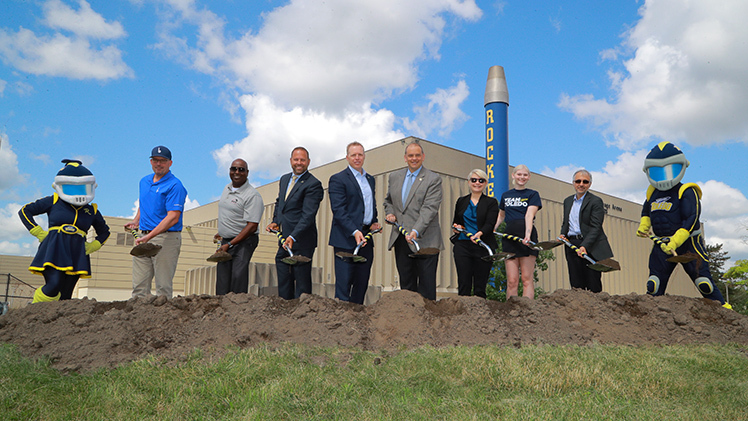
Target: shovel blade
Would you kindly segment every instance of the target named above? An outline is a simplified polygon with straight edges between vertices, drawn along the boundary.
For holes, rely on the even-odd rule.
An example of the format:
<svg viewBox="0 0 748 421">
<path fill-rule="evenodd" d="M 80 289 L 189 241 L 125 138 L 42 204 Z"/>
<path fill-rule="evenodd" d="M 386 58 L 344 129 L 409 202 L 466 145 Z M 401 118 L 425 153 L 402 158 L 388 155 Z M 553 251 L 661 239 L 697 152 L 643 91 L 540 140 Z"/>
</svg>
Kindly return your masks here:
<svg viewBox="0 0 748 421">
<path fill-rule="evenodd" d="M 536 243 L 535 247 L 539 249 L 540 250 L 549 250 L 554 248 L 563 244 L 561 241 L 545 241 Z"/>
<path fill-rule="evenodd" d="M 487 261 L 492 261 L 492 262 L 505 260 L 514 257 L 514 253 L 501 252 L 491 255 L 485 256 L 481 258 L 482 260 Z"/>
<path fill-rule="evenodd" d="M 150 243 L 142 243 L 137 245 L 131 249 L 130 254 L 137 257 L 152 257 L 158 254 L 162 247 L 163 246 Z"/>
<path fill-rule="evenodd" d="M 212 262 L 225 262 L 231 260 L 232 260 L 232 256 L 230 253 L 220 250 L 215 253 L 206 259 L 207 261 Z"/>
<path fill-rule="evenodd" d="M 685 254 L 683 255 L 679 255 L 670 257 L 666 259 L 666 261 L 676 263 L 687 263 L 696 260 L 696 257 L 691 255 Z"/>
<path fill-rule="evenodd" d="M 600 272 L 605 272 L 616 271 L 621 269 L 620 265 L 616 260 L 610 259 L 605 259 L 597 262 L 593 264 L 588 265 L 589 268 Z"/>
<path fill-rule="evenodd" d="M 350 263 L 362 263 L 368 261 L 365 257 L 350 253 L 346 252 L 339 252 L 335 255 L 340 258 L 344 261 Z"/>
<path fill-rule="evenodd" d="M 423 248 L 418 251 L 414 253 L 409 255 L 409 257 L 414 258 L 425 258 L 430 257 L 436 255 L 438 255 L 440 251 L 438 248 Z"/>
</svg>

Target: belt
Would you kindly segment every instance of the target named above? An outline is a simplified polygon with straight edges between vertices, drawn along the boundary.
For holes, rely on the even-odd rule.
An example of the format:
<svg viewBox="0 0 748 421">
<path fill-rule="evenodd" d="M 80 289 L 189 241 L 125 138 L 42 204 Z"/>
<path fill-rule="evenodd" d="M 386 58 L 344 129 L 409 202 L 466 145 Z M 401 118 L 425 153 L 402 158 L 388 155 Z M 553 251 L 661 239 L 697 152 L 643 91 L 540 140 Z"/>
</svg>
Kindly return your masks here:
<svg viewBox="0 0 748 421">
<path fill-rule="evenodd" d="M 140 232 L 143 234 L 148 234 L 152 232 L 152 230 L 141 230 Z M 181 230 L 177 230 L 179 231 L 165 231 L 166 233 L 171 232 L 181 232 Z"/>
<path fill-rule="evenodd" d="M 48 231 L 56 231 L 68 234 L 77 234 L 85 238 L 88 234 L 74 225 L 70 224 L 64 224 L 60 226 L 50 227 Z"/>
<path fill-rule="evenodd" d="M 581 235 L 567 235 L 566 237 L 569 239 L 580 240 L 584 238 L 583 235 L 579 234 Z"/>
</svg>

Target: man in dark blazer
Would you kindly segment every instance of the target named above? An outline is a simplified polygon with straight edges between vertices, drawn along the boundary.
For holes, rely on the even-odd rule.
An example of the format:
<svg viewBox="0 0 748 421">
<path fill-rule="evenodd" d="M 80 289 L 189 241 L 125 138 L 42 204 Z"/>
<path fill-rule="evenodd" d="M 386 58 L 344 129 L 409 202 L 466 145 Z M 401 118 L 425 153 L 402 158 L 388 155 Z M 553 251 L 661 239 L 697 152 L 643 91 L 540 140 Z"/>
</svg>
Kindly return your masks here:
<svg viewBox="0 0 748 421">
<path fill-rule="evenodd" d="M 324 193 L 321 182 L 307 171 L 310 161 L 308 151 L 302 147 L 296 147 L 292 152 L 290 161 L 293 172 L 282 176 L 279 183 L 279 193 L 275 206 L 272 222 L 267 226 L 266 230 L 279 230 L 285 242 L 279 247 L 276 257 L 279 296 L 285 299 L 292 299 L 297 298 L 303 293 L 312 293 L 311 271 L 312 267 L 311 262 L 288 265 L 281 260 L 290 255 L 284 247 L 290 249 L 294 254 L 312 258 L 317 245 L 318 237 L 316 223 L 316 215 Z"/>
<path fill-rule="evenodd" d="M 590 263 L 581 257 L 583 253 L 587 253 L 593 260 L 603 260 L 614 256 L 603 229 L 603 221 L 606 212 L 602 200 L 588 191 L 592 183 L 592 176 L 587 170 L 578 170 L 573 177 L 573 185 L 577 194 L 568 197 L 564 201 L 564 214 L 561 230 L 561 237 L 565 238 L 580 249 L 578 253 L 567 247 L 565 251 L 571 286 L 596 292 L 602 292 L 601 272 L 593 270 L 586 266 Z"/>
<path fill-rule="evenodd" d="M 363 169 L 365 157 L 364 147 L 358 142 L 351 142 L 346 149 L 346 159 L 349 165 L 342 171 L 330 177 L 328 188 L 331 209 L 333 216 L 329 242 L 336 254 L 340 252 L 353 253 L 357 245 L 363 242 L 366 234 L 381 227 L 377 220 L 377 214 L 375 196 L 375 179 Z M 373 241 L 368 241 L 359 250 L 358 255 L 367 258 L 366 262 L 360 263 L 344 261 L 340 258 L 335 258 L 335 297 L 341 300 L 363 304 L 367 288 L 374 256 L 373 251 Z"/>
<path fill-rule="evenodd" d="M 401 288 L 418 292 L 424 297 L 432 300 L 436 300 L 436 277 L 439 254 L 424 258 L 409 258 L 416 248 L 410 249 L 414 239 L 421 248 L 432 248 L 443 249 L 443 244 L 438 212 L 442 201 L 442 182 L 439 175 L 422 166 L 425 156 L 422 146 L 418 143 L 410 143 L 405 150 L 406 169 L 393 172 L 389 177 L 387 194 L 384 201 L 386 219 L 391 222 L 397 222 L 409 232 L 405 237 L 393 226 L 387 249 L 395 248 L 395 256 Z"/>
</svg>

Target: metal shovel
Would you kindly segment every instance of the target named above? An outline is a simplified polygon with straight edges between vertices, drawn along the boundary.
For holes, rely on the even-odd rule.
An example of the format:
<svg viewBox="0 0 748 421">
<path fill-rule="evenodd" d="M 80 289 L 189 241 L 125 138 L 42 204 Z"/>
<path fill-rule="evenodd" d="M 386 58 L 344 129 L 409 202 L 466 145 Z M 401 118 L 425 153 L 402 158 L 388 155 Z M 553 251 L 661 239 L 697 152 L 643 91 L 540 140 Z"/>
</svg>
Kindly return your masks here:
<svg viewBox="0 0 748 421">
<path fill-rule="evenodd" d="M 440 250 L 437 248 L 427 248 L 421 249 L 417 242 L 415 240 L 411 240 L 414 245 L 416 249 L 415 253 L 409 255 L 409 257 L 414 258 L 426 258 L 435 255 L 439 254 Z M 395 226 L 402 235 L 407 236 L 408 233 L 399 223 L 386 220 L 386 222 Z"/>
<path fill-rule="evenodd" d="M 529 247 L 535 250 L 539 251 L 552 249 L 563 244 L 563 242 L 556 240 L 546 241 L 538 242 L 528 241 Z M 494 234 L 499 235 L 510 240 L 517 241 L 523 244 L 524 239 L 517 236 L 512 235 L 499 232 L 494 232 Z"/>
<path fill-rule="evenodd" d="M 587 266 L 591 269 L 601 272 L 607 272 L 619 270 L 621 269 L 620 264 L 616 261 L 611 258 L 605 259 L 598 261 L 593 260 L 588 254 L 584 253 L 581 256 L 591 263 Z M 567 240 L 566 240 L 558 236 L 558 240 L 562 241 L 566 245 L 575 251 L 579 251 L 579 248 L 575 246 Z"/>
<path fill-rule="evenodd" d="M 504 260 L 510 258 L 514 256 L 514 254 L 505 252 L 494 253 L 490 246 L 488 245 L 480 239 L 476 239 L 475 243 L 483 247 L 488 251 L 489 255 L 480 258 L 485 261 L 499 261 Z M 453 226 L 453 229 L 458 232 L 463 233 L 469 237 L 470 237 L 474 234 L 468 232 L 462 228 L 458 228 Z"/>
<path fill-rule="evenodd" d="M 339 252 L 335 255 L 340 258 L 344 261 L 351 263 L 363 263 L 367 261 L 365 257 L 357 255 L 361 247 L 372 238 L 373 234 L 380 232 L 382 228 L 378 228 L 378 229 L 371 231 L 365 236 L 363 241 L 358 244 L 353 253 L 343 252 Z"/>
<path fill-rule="evenodd" d="M 220 236 L 214 238 L 213 242 L 218 246 L 216 251 L 213 255 L 209 256 L 206 260 L 210 262 L 223 262 L 231 260 L 233 258 L 231 254 L 225 251 L 221 250 L 220 243 L 222 239 Z"/>
<path fill-rule="evenodd" d="M 693 253 L 689 253 L 678 255 L 673 249 L 673 256 L 666 259 L 668 262 L 679 263 L 687 263 L 696 260 L 698 257 Z M 667 237 L 658 237 L 652 234 L 648 237 L 652 240 L 658 245 L 667 244 L 671 239 Z"/>
<path fill-rule="evenodd" d="M 278 230 L 271 230 L 269 231 L 276 234 L 282 247 L 289 253 L 289 256 L 280 260 L 289 265 L 293 265 L 301 263 L 307 263 L 311 261 L 311 258 L 301 255 L 294 255 L 290 248 L 285 247 L 283 244 L 285 240 L 282 235 Z"/>
<path fill-rule="evenodd" d="M 161 245 L 157 245 L 149 242 L 145 242 L 135 246 L 131 249 L 130 254 L 137 257 L 152 257 L 158 254 L 162 247 Z M 125 227 L 125 231 L 129 233 L 136 239 L 142 237 L 137 229 L 132 229 Z"/>
</svg>

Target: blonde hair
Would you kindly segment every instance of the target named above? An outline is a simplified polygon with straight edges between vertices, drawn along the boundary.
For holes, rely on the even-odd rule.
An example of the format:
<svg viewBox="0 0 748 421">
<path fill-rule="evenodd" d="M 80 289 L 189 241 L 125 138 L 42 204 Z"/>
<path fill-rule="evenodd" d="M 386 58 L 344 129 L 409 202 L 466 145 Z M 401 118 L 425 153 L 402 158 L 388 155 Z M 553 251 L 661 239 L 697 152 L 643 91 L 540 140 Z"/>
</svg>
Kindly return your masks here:
<svg viewBox="0 0 748 421">
<path fill-rule="evenodd" d="M 525 170 L 529 173 L 528 174 L 530 173 L 529 169 L 526 165 L 522 164 L 518 164 L 520 165 L 515 166 L 512 172 L 512 176 L 513 175 L 518 171 L 521 170 Z M 516 183 L 513 177 L 512 179 L 512 186 L 516 186 Z"/>
<path fill-rule="evenodd" d="M 483 178 L 487 180 L 488 180 L 488 176 L 486 172 L 484 170 L 480 169 L 475 169 L 471 170 L 467 177 L 469 182 L 469 180 L 473 174 L 477 175 L 479 179 L 480 178 Z"/>
</svg>

